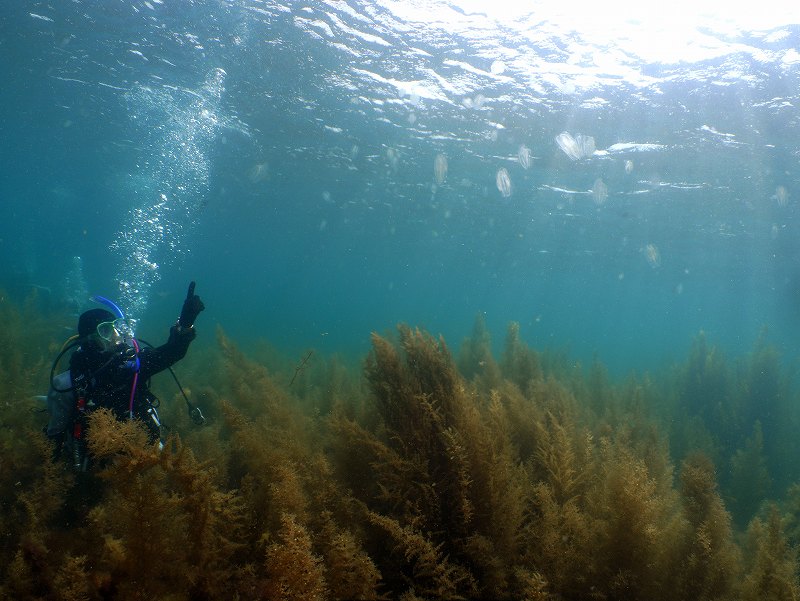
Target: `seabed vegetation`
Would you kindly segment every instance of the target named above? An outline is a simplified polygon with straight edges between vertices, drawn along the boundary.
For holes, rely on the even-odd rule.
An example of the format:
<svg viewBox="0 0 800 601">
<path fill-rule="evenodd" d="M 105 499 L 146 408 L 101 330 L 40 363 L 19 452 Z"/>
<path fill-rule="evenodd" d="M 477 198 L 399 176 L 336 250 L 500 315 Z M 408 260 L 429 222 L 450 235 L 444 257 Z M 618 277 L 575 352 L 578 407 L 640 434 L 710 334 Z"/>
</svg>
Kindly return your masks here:
<svg viewBox="0 0 800 601">
<path fill-rule="evenodd" d="M 521 339 L 516 323 L 507 328 L 503 352 L 494 357 L 489 334 L 481 318 L 455 353 L 438 337 L 402 324 L 391 334 L 372 336 L 372 350 L 358 367 L 310 350 L 290 360 L 265 347 L 246 354 L 219 329 L 214 343 L 197 344 L 177 367 L 191 397 L 209 417 L 206 427 L 195 427 L 168 376 L 154 383 L 170 433 L 165 450 L 159 451 L 136 422 L 119 422 L 103 409 L 92 413 L 89 443 L 95 469 L 75 475 L 40 433 L 47 417 L 34 395 L 44 393 L 52 359 L 63 341 L 33 300 L 19 307 L 0 294 L 0 599 L 140 600 L 507 599 L 550 600 L 787 600 L 799 598 L 797 551 L 800 536 L 800 438 L 797 434 L 800 398 L 784 358 L 764 339 L 745 357 L 730 360 L 700 332 L 683 362 L 653 373 L 612 381 L 599 361 L 583 367 L 557 353 L 534 350 Z"/>
</svg>

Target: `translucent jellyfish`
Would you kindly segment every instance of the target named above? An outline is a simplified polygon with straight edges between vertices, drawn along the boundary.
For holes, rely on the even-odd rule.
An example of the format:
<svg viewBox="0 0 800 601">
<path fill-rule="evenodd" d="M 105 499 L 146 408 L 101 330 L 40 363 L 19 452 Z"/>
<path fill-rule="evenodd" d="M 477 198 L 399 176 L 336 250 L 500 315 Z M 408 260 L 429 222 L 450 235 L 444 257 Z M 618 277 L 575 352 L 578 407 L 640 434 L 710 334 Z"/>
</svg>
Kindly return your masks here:
<svg viewBox="0 0 800 601">
<path fill-rule="evenodd" d="M 581 149 L 583 159 L 590 157 L 595 154 L 596 148 L 595 141 L 592 136 L 585 136 L 578 134 L 575 139 L 577 144 Z"/>
<path fill-rule="evenodd" d="M 658 268 L 661 264 L 661 257 L 660 252 L 658 248 L 655 244 L 650 243 L 644 247 L 643 252 L 648 263 L 653 269 Z"/>
<path fill-rule="evenodd" d="M 626 160 L 625 163 L 624 167 L 626 174 L 631 174 L 634 168 L 634 164 L 632 160 Z"/>
<path fill-rule="evenodd" d="M 269 166 L 267 162 L 259 163 L 256 164 L 248 170 L 247 175 L 248 178 L 251 183 L 258 183 L 265 180 L 269 179 Z"/>
<path fill-rule="evenodd" d="M 510 178 L 508 172 L 505 168 L 500 168 L 497 172 L 496 179 L 496 183 L 497 187 L 501 194 L 504 198 L 508 198 L 511 194 L 511 183 Z"/>
<path fill-rule="evenodd" d="M 447 157 L 444 154 L 440 153 L 436 155 L 434 162 L 434 171 L 435 181 L 437 185 L 443 184 L 447 177 L 448 165 Z"/>
<path fill-rule="evenodd" d="M 523 144 L 519 147 L 518 156 L 518 160 L 521 166 L 525 169 L 529 169 L 531 162 L 531 157 L 529 148 Z"/>
<path fill-rule="evenodd" d="M 597 178 L 594 182 L 592 190 L 592 196 L 594 201 L 597 205 L 601 205 L 607 200 L 608 196 L 608 189 L 607 187 L 601 178 Z"/>
<path fill-rule="evenodd" d="M 774 197 L 780 207 L 785 207 L 788 203 L 789 199 L 789 195 L 788 191 L 785 186 L 779 185 L 781 186 L 777 186 Z"/>
<path fill-rule="evenodd" d="M 574 137 L 567 132 L 562 132 L 554 139 L 563 152 L 572 160 L 578 160 L 592 156 L 596 149 L 595 142 L 593 137 L 580 134 Z"/>
<path fill-rule="evenodd" d="M 390 147 L 386 149 L 386 157 L 389 165 L 391 169 L 394 173 L 397 173 L 399 165 L 399 156 L 397 151 L 394 148 Z"/>
<path fill-rule="evenodd" d="M 580 157 L 580 151 L 574 138 L 568 132 L 562 132 L 554 139 L 563 152 L 573 160 L 578 160 Z"/>
</svg>

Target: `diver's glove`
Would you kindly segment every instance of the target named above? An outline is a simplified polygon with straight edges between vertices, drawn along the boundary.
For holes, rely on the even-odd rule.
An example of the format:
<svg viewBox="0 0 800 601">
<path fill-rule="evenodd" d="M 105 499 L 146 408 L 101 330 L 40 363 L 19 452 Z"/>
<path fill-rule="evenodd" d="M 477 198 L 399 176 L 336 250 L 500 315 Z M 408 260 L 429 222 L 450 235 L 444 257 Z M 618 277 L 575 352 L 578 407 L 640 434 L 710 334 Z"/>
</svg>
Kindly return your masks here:
<svg viewBox="0 0 800 601">
<path fill-rule="evenodd" d="M 199 296 L 194 293 L 195 289 L 195 283 L 193 280 L 189 285 L 186 298 L 183 305 L 179 319 L 177 324 L 181 330 L 192 328 L 195 320 L 199 314 L 205 307 Z"/>
</svg>

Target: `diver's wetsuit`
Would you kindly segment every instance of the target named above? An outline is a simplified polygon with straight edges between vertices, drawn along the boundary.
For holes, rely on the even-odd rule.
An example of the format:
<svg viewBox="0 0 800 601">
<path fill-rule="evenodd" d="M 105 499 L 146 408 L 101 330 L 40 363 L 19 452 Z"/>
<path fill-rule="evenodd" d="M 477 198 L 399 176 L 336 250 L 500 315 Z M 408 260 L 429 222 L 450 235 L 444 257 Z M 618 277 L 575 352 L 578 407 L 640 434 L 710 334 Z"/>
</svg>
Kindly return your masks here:
<svg viewBox="0 0 800 601">
<path fill-rule="evenodd" d="M 70 369 L 56 376 L 47 398 L 51 418 L 46 429 L 48 437 L 61 440 L 75 419 L 78 389 L 85 388 L 86 412 L 99 407 L 110 408 L 118 419 L 128 419 L 129 413 L 130 396 L 135 371 L 125 365 L 125 358 L 119 355 L 107 367 L 100 369 L 114 353 L 105 351 L 86 345 L 78 348 L 70 358 Z M 148 386 L 150 377 L 170 367 L 185 356 L 189 345 L 196 335 L 194 329 L 172 326 L 168 341 L 161 346 L 144 348 L 138 354 L 140 364 L 133 408 L 134 417 L 141 419 L 147 426 L 154 441 L 160 435 L 158 418 L 153 419 L 153 397 Z"/>
</svg>

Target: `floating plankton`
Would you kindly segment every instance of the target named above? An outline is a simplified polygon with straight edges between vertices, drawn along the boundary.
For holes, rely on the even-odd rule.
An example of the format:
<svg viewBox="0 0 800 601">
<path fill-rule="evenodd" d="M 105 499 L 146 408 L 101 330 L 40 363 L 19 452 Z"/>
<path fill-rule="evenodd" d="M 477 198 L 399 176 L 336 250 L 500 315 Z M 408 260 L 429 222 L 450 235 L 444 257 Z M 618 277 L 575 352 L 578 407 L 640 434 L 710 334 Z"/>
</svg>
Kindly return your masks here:
<svg viewBox="0 0 800 601">
<path fill-rule="evenodd" d="M 447 157 L 444 154 L 440 153 L 436 155 L 434 162 L 434 175 L 436 184 L 439 185 L 443 184 L 447 177 L 448 165 Z"/>
<path fill-rule="evenodd" d="M 585 136 L 579 133 L 574 137 L 567 132 L 562 132 L 554 139 L 563 152 L 571 159 L 575 161 L 592 156 L 596 149 L 594 138 L 590 136 Z"/>
<path fill-rule="evenodd" d="M 508 172 L 505 168 L 500 168 L 497 172 L 496 179 L 496 183 L 497 187 L 501 194 L 504 198 L 508 198 L 511 194 L 511 183 L 510 178 Z"/>
</svg>

